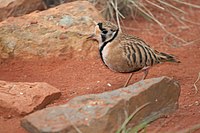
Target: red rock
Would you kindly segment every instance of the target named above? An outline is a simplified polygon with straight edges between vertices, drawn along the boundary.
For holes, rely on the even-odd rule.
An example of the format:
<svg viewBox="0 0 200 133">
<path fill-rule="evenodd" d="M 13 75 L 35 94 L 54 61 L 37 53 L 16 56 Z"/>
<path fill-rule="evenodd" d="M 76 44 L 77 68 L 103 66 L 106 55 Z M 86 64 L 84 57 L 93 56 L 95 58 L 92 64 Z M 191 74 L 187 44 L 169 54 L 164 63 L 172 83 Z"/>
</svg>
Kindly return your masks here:
<svg viewBox="0 0 200 133">
<path fill-rule="evenodd" d="M 19 16 L 32 12 L 32 11 L 44 9 L 44 7 L 42 1 L 43 0 L 0 0 L 0 21 L 4 20 L 9 17 L 12 16 Z"/>
<path fill-rule="evenodd" d="M 23 82 L 12 82 L 0 81 L 0 110 L 5 112 L 7 112 L 7 116 L 9 116 L 13 114 L 17 114 L 24 115 L 32 112 L 36 110 L 44 108 L 46 105 L 50 103 L 54 100 L 59 98 L 61 94 L 60 90 L 59 90 L 52 86 L 46 83 L 40 82 L 31 83 Z M 1 114 L 3 112 L 0 112 L 0 113 Z"/>
<path fill-rule="evenodd" d="M 102 21 L 103 19 L 96 9 L 92 4 L 87 1 L 76 1 L 74 2 L 68 3 L 40 12 L 35 12 L 19 17 L 13 18 L 9 18 L 4 21 L 0 22 L 0 37 L 1 35 L 0 44 L 0 59 L 6 59 L 10 57 L 26 58 L 41 57 L 50 57 L 65 56 L 66 58 L 87 57 L 85 56 L 94 57 L 98 57 L 98 43 L 91 44 L 90 41 L 86 41 L 86 39 L 94 30 L 94 25 L 93 21 Z M 66 56 L 70 53 L 77 53 L 72 56 Z"/>
<path fill-rule="evenodd" d="M 174 111 L 178 108 L 178 100 L 180 93 L 180 87 L 178 83 L 172 79 L 167 77 L 159 77 L 161 78 L 148 79 L 129 86 L 125 88 L 121 88 L 117 90 L 106 92 L 99 94 L 86 95 L 77 97 L 69 101 L 67 104 L 53 107 L 46 108 L 42 110 L 38 111 L 27 116 L 21 121 L 21 125 L 28 131 L 31 133 L 42 133 L 46 132 L 50 133 L 61 132 L 74 133 L 79 130 L 83 133 L 115 133 L 117 129 L 119 129 L 127 117 L 137 110 L 138 110 L 131 120 L 129 124 L 134 125 L 139 123 L 143 121 L 152 121 L 160 117 L 168 114 Z"/>
</svg>

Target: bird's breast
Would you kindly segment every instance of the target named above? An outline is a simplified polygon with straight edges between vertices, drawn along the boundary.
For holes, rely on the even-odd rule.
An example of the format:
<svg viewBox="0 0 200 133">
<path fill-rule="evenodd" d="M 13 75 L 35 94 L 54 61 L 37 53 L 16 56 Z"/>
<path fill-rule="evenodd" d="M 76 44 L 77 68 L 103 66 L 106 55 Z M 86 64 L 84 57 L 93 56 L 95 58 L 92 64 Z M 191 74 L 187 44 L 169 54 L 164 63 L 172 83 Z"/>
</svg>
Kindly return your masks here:
<svg viewBox="0 0 200 133">
<path fill-rule="evenodd" d="M 124 56 L 123 51 L 119 46 L 110 44 L 107 44 L 102 51 L 102 59 L 105 65 L 112 70 L 118 72 L 131 72 L 135 70 L 133 69 L 137 69 L 132 65 L 128 64 L 127 58 Z"/>
</svg>

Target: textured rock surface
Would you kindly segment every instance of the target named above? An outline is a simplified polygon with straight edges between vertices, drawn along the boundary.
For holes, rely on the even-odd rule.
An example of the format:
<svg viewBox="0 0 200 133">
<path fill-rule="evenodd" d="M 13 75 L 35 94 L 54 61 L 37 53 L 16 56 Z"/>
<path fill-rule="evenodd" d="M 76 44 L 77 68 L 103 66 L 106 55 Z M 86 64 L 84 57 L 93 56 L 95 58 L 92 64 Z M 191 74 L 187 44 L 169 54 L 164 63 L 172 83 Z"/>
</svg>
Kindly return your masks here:
<svg viewBox="0 0 200 133">
<path fill-rule="evenodd" d="M 36 12 L 19 17 L 15 18 L 10 18 L 0 23 L 0 58 L 19 57 L 21 58 L 42 57 L 61 56 L 66 58 L 79 57 L 83 57 L 87 56 L 92 57 L 97 57 L 98 55 L 97 45 L 90 42 L 86 42 L 86 39 L 90 33 L 94 31 L 94 25 L 93 21 L 101 21 L 103 20 L 93 5 L 86 1 L 76 1 L 74 2 L 66 3 L 56 7 L 40 12 Z"/>
<path fill-rule="evenodd" d="M 74 0 L 43 0 L 44 2 L 45 9 L 54 7 L 64 3 L 67 2 L 76 1 Z"/>
<path fill-rule="evenodd" d="M 150 118 L 155 119 L 159 117 L 167 114 L 177 109 L 178 105 L 178 100 L 180 93 L 180 87 L 178 83 L 172 79 L 165 77 L 160 77 L 162 78 L 157 78 L 141 81 L 133 85 L 113 91 L 100 94 L 96 94 L 88 95 L 77 97 L 68 102 L 67 104 L 54 107 L 50 107 L 36 112 L 27 116 L 21 121 L 21 125 L 30 132 L 35 133 L 43 133 L 64 132 L 73 133 L 77 132 L 77 129 L 84 133 L 114 133 L 122 124 L 127 117 L 129 115 L 137 109 L 142 106 L 148 103 L 150 103 L 143 108 L 134 116 L 132 120 L 132 124 L 141 122 L 142 120 L 146 120 Z"/>
<path fill-rule="evenodd" d="M 5 112 L 0 112 L 0 114 L 3 113 L 7 112 L 7 114 L 8 116 L 13 114 L 15 113 L 23 115 L 29 113 L 30 113 L 36 110 L 44 108 L 45 106 L 54 100 L 59 98 L 61 94 L 60 90 L 59 90 L 52 86 L 46 83 L 38 82 L 33 83 L 17 82 L 12 82 L 0 81 L 0 110 Z"/>
<path fill-rule="evenodd" d="M 44 9 L 44 7 L 42 1 L 43 0 L 0 0 L 0 21 L 1 21 L 11 16 L 19 16 L 32 12 L 32 11 Z"/>
</svg>

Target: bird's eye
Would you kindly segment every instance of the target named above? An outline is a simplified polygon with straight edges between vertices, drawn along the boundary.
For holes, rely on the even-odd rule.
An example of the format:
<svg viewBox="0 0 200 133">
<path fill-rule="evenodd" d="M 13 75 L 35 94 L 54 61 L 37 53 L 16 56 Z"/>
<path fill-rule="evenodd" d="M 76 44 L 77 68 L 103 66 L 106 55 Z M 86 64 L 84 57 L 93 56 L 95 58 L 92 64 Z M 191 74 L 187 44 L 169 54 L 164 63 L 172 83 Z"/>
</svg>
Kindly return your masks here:
<svg viewBox="0 0 200 133">
<path fill-rule="evenodd" d="M 108 31 L 107 30 L 103 30 L 102 32 L 103 34 L 107 34 Z"/>
<path fill-rule="evenodd" d="M 111 29 L 111 32 L 115 32 L 115 30 L 113 29 Z"/>
</svg>

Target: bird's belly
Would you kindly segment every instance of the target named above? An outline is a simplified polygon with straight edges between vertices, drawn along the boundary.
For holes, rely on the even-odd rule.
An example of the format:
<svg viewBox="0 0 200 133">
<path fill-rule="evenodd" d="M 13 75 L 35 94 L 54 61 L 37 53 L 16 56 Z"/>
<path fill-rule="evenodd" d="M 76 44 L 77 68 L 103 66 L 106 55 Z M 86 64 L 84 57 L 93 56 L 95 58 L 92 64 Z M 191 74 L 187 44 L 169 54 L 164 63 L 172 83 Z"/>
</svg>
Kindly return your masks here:
<svg viewBox="0 0 200 133">
<path fill-rule="evenodd" d="M 139 70 L 140 70 L 140 68 L 136 68 L 133 66 L 129 66 L 126 62 L 120 61 L 122 60 L 118 61 L 114 60 L 115 61 L 110 60 L 106 60 L 108 61 L 105 61 L 105 63 L 109 69 L 113 70 L 114 71 L 124 73 L 133 72 Z"/>
<path fill-rule="evenodd" d="M 132 72 L 142 69 L 143 68 L 136 68 L 133 63 L 132 65 L 128 64 L 128 63 L 127 59 L 122 56 L 124 55 L 116 54 L 115 53 L 115 57 L 114 57 L 110 55 L 103 56 L 103 60 L 106 66 L 110 69 L 114 71 L 119 72 L 125 73 Z"/>
</svg>

